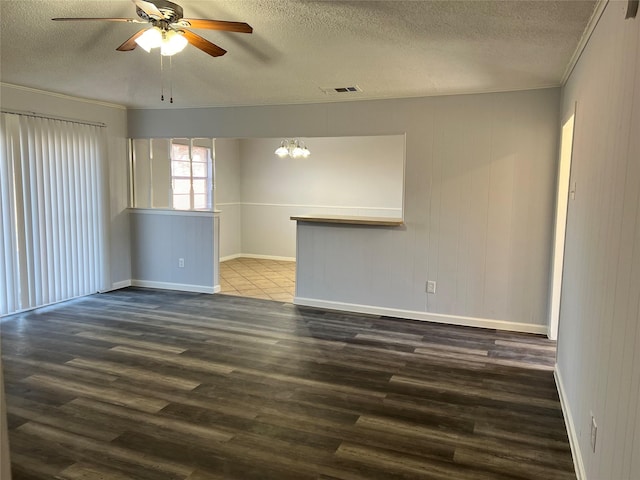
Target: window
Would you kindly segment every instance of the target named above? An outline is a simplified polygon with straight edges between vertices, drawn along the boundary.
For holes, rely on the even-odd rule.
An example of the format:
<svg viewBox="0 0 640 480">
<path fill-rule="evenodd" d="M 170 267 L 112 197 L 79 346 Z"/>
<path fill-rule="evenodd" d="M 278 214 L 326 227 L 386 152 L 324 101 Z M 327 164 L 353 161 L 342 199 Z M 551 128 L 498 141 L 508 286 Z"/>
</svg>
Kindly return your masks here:
<svg viewBox="0 0 640 480">
<path fill-rule="evenodd" d="M 130 139 L 130 205 L 135 208 L 192 210 L 211 210 L 213 205 L 214 151 L 213 139 L 209 138 L 171 138 Z"/>
<path fill-rule="evenodd" d="M 212 175 L 211 148 L 181 143 L 172 143 L 171 148 L 172 205 L 174 209 L 191 210 L 210 209 L 212 205 L 211 196 L 211 181 Z"/>
</svg>

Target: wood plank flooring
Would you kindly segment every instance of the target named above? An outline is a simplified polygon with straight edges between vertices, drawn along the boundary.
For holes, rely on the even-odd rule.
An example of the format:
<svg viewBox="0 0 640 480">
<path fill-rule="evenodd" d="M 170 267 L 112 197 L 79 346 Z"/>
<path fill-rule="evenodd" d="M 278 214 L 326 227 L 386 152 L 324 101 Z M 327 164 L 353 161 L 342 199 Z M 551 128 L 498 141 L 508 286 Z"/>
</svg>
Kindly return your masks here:
<svg viewBox="0 0 640 480">
<path fill-rule="evenodd" d="M 571 454 L 552 373 L 555 343 L 538 336 L 302 308 L 284 303 L 222 295 L 206 295 L 131 288 L 85 298 L 11 318 L 1 324 L 3 362 L 14 479 L 145 479 L 232 480 L 273 479 L 360 480 L 433 479 L 438 480 L 575 479 Z"/>
</svg>

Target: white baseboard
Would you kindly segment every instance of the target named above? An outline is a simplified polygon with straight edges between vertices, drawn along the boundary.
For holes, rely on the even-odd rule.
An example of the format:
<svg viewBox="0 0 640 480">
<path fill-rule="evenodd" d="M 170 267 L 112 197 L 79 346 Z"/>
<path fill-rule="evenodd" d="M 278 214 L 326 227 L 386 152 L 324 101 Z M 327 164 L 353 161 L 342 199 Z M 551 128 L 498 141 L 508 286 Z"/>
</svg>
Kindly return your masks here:
<svg viewBox="0 0 640 480">
<path fill-rule="evenodd" d="M 222 256 L 219 260 L 219 262 L 222 262 L 231 260 L 242 257 L 244 255 L 240 254 L 233 254 L 223 257 Z"/>
<path fill-rule="evenodd" d="M 161 282 L 141 280 L 131 280 L 131 286 L 154 288 L 161 289 L 183 291 L 199 293 L 204 293 L 211 294 L 215 293 L 215 287 L 205 286 L 200 285 L 182 284 L 165 282 Z"/>
<path fill-rule="evenodd" d="M 241 254 L 235 254 L 227 256 L 220 258 L 220 262 L 231 260 L 238 258 L 245 258 L 260 259 L 280 261 L 288 261 L 295 262 L 297 258 L 293 257 L 277 256 L 269 255 L 251 254 L 243 253 Z"/>
<path fill-rule="evenodd" d="M 578 480 L 587 480 L 582 454 L 579 443 L 578 436 L 573 419 L 573 418 L 566 395 L 561 375 L 556 363 L 554 370 L 554 376 L 559 396 L 568 436 L 573 459 L 575 472 Z"/>
<path fill-rule="evenodd" d="M 217 293 L 221 292 L 221 286 L 219 285 L 215 285 L 213 289 L 213 293 Z"/>
<path fill-rule="evenodd" d="M 116 290 L 128 287 L 132 285 L 132 281 L 130 279 L 117 282 L 113 283 L 110 289 L 103 291 L 106 292 Z"/>
<path fill-rule="evenodd" d="M 482 318 L 438 314 L 416 311 L 338 302 L 329 301 L 298 297 L 294 297 L 293 303 L 297 305 L 360 313 L 386 316 L 449 324 L 493 329 L 528 333 L 543 334 L 547 334 L 547 327 L 542 325 L 529 324 Z"/>
</svg>

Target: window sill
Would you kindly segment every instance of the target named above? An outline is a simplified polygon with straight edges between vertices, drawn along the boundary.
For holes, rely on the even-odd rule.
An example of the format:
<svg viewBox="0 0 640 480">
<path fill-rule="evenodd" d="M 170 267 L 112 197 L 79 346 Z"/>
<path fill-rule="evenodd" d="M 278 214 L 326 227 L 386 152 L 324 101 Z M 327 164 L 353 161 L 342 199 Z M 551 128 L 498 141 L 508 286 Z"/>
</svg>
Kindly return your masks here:
<svg viewBox="0 0 640 480">
<path fill-rule="evenodd" d="M 219 212 L 215 210 L 181 210 L 161 208 L 143 208 L 131 207 L 127 210 L 137 214 L 156 215 L 163 215 L 168 216 L 172 215 L 177 216 L 208 216 L 212 217 L 217 216 Z"/>
</svg>

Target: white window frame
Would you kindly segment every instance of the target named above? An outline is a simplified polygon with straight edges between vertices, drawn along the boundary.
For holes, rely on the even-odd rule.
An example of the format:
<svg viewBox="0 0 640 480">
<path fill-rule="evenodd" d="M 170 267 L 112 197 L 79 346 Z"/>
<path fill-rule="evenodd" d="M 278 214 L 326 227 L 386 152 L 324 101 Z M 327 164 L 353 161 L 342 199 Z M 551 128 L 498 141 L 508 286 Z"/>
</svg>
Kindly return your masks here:
<svg viewBox="0 0 640 480">
<path fill-rule="evenodd" d="M 211 210 L 213 206 L 213 196 L 212 192 L 213 180 L 213 156 L 212 148 L 194 145 L 192 139 L 188 139 L 188 144 L 175 142 L 172 138 L 170 147 L 171 175 L 171 202 L 172 208 L 182 210 L 188 210 L 180 208 L 175 207 L 175 197 L 188 195 L 183 193 L 175 193 L 175 180 L 185 180 L 189 181 L 189 210 Z M 195 203 L 195 199 L 196 193 L 194 189 L 194 180 L 205 180 L 205 206 L 196 208 Z M 205 162 L 194 162 L 194 152 L 202 150 L 206 160 L 206 176 L 194 176 L 194 163 L 205 163 Z M 189 176 L 183 175 L 174 175 L 174 162 L 185 162 L 189 161 Z M 183 158 L 175 158 L 178 156 L 173 147 L 184 147 L 188 147 L 188 160 Z M 196 192 L 199 196 L 202 193 Z"/>
</svg>

